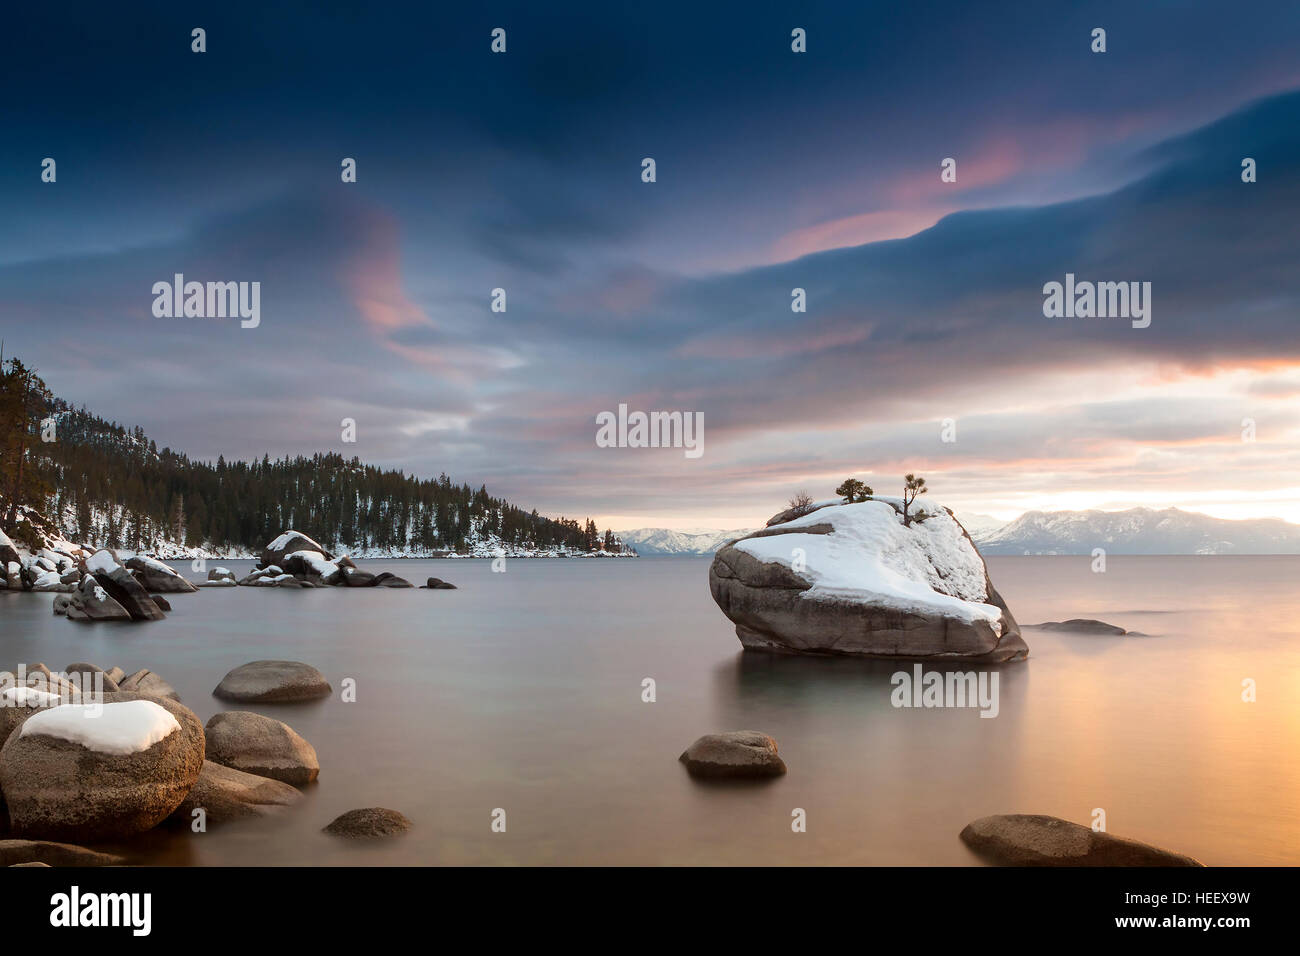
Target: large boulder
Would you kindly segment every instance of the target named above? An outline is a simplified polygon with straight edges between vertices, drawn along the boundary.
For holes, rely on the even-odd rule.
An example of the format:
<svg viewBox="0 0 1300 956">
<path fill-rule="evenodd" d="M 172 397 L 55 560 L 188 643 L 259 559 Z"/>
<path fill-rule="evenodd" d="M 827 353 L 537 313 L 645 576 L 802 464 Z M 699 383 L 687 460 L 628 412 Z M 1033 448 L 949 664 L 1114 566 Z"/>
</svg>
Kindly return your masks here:
<svg viewBox="0 0 1300 956">
<path fill-rule="evenodd" d="M 313 746 L 283 722 L 253 712 L 232 711 L 215 714 L 205 726 L 208 760 L 259 776 L 301 787 L 315 781 L 319 773 L 319 762 Z"/>
<path fill-rule="evenodd" d="M 106 589 L 101 587 L 95 575 L 87 574 L 82 580 L 77 592 L 69 596 L 62 612 L 70 620 L 91 622 L 96 621 L 130 621 L 132 617 L 125 607 L 109 595 Z"/>
<path fill-rule="evenodd" d="M 164 613 L 152 600 L 147 592 L 130 572 L 119 563 L 111 551 L 102 548 L 85 561 L 85 569 L 108 595 L 128 612 L 132 621 L 161 620 L 165 617 Z"/>
<path fill-rule="evenodd" d="M 175 810 L 196 782 L 204 759 L 204 729 L 194 714 L 173 700 L 123 693 L 105 694 L 100 715 L 92 719 L 86 716 L 85 708 L 101 706 L 65 704 L 27 717 L 0 750 L 0 790 L 4 793 L 12 828 L 17 835 L 80 842 L 119 840 L 155 827 Z"/>
<path fill-rule="evenodd" d="M 906 659 L 961 659 L 984 664 L 1021 660 L 1029 654 L 1015 619 L 992 584 L 985 563 L 966 531 L 947 509 L 927 503 L 921 519 L 904 526 L 898 499 L 875 498 L 856 504 L 825 503 L 781 521 L 724 545 L 716 554 L 709 572 L 710 590 L 715 601 L 733 624 L 745 649 Z"/>
<path fill-rule="evenodd" d="M 131 571 L 144 588 L 149 592 L 168 593 L 188 593 L 198 590 L 189 580 L 161 561 L 135 555 L 124 560 L 124 566 Z"/>
<path fill-rule="evenodd" d="M 1055 817 L 1043 815 L 1010 814 L 983 817 L 966 826 L 959 836 L 973 851 L 995 863 L 1014 866 L 1113 866 L 1136 867 L 1203 866 L 1200 862 L 1188 856 L 1136 841 L 1118 837 Z"/>
<path fill-rule="evenodd" d="M 291 530 L 283 533 L 272 541 L 262 550 L 259 567 L 279 566 L 283 568 L 286 557 L 297 552 L 314 552 L 320 554 L 325 561 L 332 561 L 333 557 L 324 547 L 306 535 Z"/>
<path fill-rule="evenodd" d="M 213 692 L 214 696 L 230 701 L 263 703 L 314 700 L 329 696 L 332 692 L 332 688 L 321 672 L 307 664 L 293 661 L 264 660 L 246 663 L 228 672 Z"/>
<path fill-rule="evenodd" d="M 693 776 L 720 778 L 758 778 L 782 775 L 787 771 L 785 763 L 778 755 L 776 741 L 768 735 L 753 731 L 733 731 L 700 737 L 680 755 L 679 759 Z"/>
<path fill-rule="evenodd" d="M 205 759 L 196 783 L 171 816 L 171 820 L 188 825 L 192 823 L 195 809 L 203 809 L 205 823 L 218 824 L 249 817 L 266 816 L 298 801 L 302 796 L 299 790 L 286 783 L 249 773 Z"/>
</svg>

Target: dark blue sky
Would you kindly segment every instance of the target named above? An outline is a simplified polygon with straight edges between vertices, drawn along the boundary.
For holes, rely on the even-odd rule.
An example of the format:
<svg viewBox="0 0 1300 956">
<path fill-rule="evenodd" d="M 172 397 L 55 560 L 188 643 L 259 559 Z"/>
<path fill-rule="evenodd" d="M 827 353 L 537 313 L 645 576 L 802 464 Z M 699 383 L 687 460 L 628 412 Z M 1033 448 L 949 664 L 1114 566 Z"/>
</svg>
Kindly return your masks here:
<svg viewBox="0 0 1300 956">
<path fill-rule="evenodd" d="M 772 512 L 798 485 L 822 495 L 852 471 L 885 488 L 903 470 L 926 470 L 937 498 L 966 510 L 1177 504 L 1225 514 L 1299 514 L 1295 260 L 1300 128 L 1300 6 L 1276 3 L 1033 4 L 655 4 L 624 11 L 568 4 L 368 10 L 352 4 L 71 7 L 13 11 L 0 42 L 0 334 L 62 394 L 200 457 L 245 457 L 335 448 L 425 475 L 445 471 L 545 511 L 595 515 L 617 525 L 748 525 Z M 1070 271 L 1096 279 L 1153 281 L 1153 327 L 1045 320 L 1041 285 Z M 178 271 L 193 279 L 261 281 L 262 324 L 152 317 L 150 286 Z M 595 414 L 618 406 L 703 412 L 706 454 L 595 447 Z M 1259 183 L 1240 183 L 1241 157 L 1260 160 Z M 358 444 L 339 444 L 340 418 L 357 419 Z M 808 313 L 789 312 L 791 287 L 808 288 Z M 940 420 L 958 419 L 958 442 L 938 443 Z M 359 182 L 339 182 L 342 157 L 358 159 Z M 958 183 L 939 182 L 942 158 L 958 159 Z M 208 53 L 190 53 L 192 27 L 207 29 Z M 791 28 L 807 29 L 808 53 L 790 52 Z M 507 29 L 508 53 L 492 55 L 489 32 Z M 44 156 L 58 160 L 58 183 L 39 181 Z M 657 159 L 658 182 L 640 182 L 642 157 Z M 1089 51 L 1092 28 L 1107 29 L 1108 52 Z M 507 313 L 487 308 L 494 287 L 508 290 Z M 1256 442 L 1239 441 L 1242 418 L 1258 420 Z"/>
</svg>

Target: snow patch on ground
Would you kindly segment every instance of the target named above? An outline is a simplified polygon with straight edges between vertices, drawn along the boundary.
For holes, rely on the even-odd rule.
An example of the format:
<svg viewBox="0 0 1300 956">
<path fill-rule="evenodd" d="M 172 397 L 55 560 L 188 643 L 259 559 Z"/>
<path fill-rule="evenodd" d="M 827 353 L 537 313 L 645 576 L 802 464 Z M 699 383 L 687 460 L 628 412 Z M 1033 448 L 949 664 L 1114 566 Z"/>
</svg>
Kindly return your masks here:
<svg viewBox="0 0 1300 956">
<path fill-rule="evenodd" d="M 883 497 L 860 503 L 827 506 L 777 526 L 784 533 L 744 539 L 733 545 L 761 561 L 781 564 L 813 583 L 803 598 L 826 598 L 957 618 L 965 622 L 988 621 L 998 632 L 1002 609 L 988 603 L 986 572 L 982 559 L 957 522 L 943 509 L 929 502 L 925 507 L 926 520 L 903 527 L 900 500 Z M 834 531 L 828 534 L 798 533 L 792 529 L 830 523 Z M 794 571 L 796 561 L 804 566 Z"/>
<path fill-rule="evenodd" d="M 20 736 L 42 734 L 69 741 L 98 752 L 117 755 L 126 755 L 143 751 L 180 729 L 179 723 L 171 713 L 152 701 L 136 700 L 92 705 L 65 704 L 33 715 L 21 726 Z"/>
</svg>

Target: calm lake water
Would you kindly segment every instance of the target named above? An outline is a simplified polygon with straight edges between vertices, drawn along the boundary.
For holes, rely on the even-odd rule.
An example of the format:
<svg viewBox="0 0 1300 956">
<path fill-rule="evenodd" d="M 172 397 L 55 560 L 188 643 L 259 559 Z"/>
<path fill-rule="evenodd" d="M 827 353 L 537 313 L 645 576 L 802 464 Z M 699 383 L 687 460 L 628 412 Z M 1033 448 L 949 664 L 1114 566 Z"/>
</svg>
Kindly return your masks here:
<svg viewBox="0 0 1300 956">
<path fill-rule="evenodd" d="M 225 708 L 210 692 L 229 669 L 252 659 L 279 658 L 311 662 L 330 678 L 336 697 L 312 704 L 249 706 L 288 723 L 314 744 L 321 761 L 321 777 L 298 807 L 273 820 L 233 824 L 201 834 L 156 831 L 126 849 L 137 862 L 208 865 L 361 864 L 976 864 L 956 835 L 967 822 L 990 813 L 1036 812 L 1088 823 L 1094 808 L 1105 808 L 1109 831 L 1186 852 L 1211 865 L 1300 864 L 1300 596 L 1300 557 L 1111 557 L 1107 574 L 1093 574 L 1088 557 L 993 557 L 990 574 L 1022 624 L 1093 616 L 1150 636 L 1113 638 L 1025 630 L 1032 658 L 1000 668 L 1000 715 L 982 720 L 975 709 L 893 709 L 889 675 L 911 664 L 745 654 L 707 591 L 708 558 L 616 560 L 510 560 L 506 573 L 491 573 L 489 560 L 361 561 L 370 570 L 389 568 L 417 583 L 433 574 L 460 585 L 456 591 L 215 589 L 171 597 L 174 610 L 163 623 L 78 626 L 50 614 L 51 595 L 0 593 L 0 667 L 42 660 L 55 670 L 77 660 L 160 672 L 202 720 Z M 774 782 L 742 786 L 697 784 L 676 759 L 698 735 L 730 729 L 756 729 L 775 736 L 790 773 Z M 318 831 L 343 810 L 376 805 L 401 810 L 416 826 L 406 837 L 370 846 L 347 845 Z M 336 692 L 348 677 L 357 680 L 357 702 L 343 703 Z M 791 833 L 792 809 L 807 811 L 807 833 Z M 657 681 L 657 703 L 642 703 L 642 679 Z M 1245 677 L 1258 683 L 1258 702 L 1240 700 Z M 506 810 L 507 832 L 491 832 L 493 809 Z M 219 562 L 242 575 L 252 562 Z"/>
</svg>

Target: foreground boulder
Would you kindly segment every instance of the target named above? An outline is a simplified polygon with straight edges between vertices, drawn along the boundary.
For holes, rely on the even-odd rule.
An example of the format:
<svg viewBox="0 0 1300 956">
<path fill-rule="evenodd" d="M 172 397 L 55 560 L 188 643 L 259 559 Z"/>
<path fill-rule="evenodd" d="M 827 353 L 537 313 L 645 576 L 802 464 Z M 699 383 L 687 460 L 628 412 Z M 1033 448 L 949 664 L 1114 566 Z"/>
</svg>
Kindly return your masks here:
<svg viewBox="0 0 1300 956">
<path fill-rule="evenodd" d="M 42 865 L 55 867 L 68 866 L 76 867 L 115 866 L 124 863 L 123 857 L 99 852 L 71 844 L 42 840 L 2 839 L 0 843 L 0 866 L 21 866 Z"/>
<path fill-rule="evenodd" d="M 250 662 L 230 671 L 213 691 L 214 696 L 227 700 L 243 702 L 288 702 L 314 700 L 329 696 L 333 692 L 330 684 L 317 669 L 301 662 L 268 660 Z"/>
<path fill-rule="evenodd" d="M 313 746 L 283 722 L 253 712 L 231 711 L 215 714 L 205 726 L 207 756 L 211 761 L 251 774 L 299 787 L 305 786 L 316 780 L 319 773 L 319 761 Z"/>
<path fill-rule="evenodd" d="M 112 552 L 101 549 L 86 560 L 85 569 L 108 595 L 128 612 L 133 621 L 164 620 L 165 614 L 152 600 L 147 592 L 130 572 L 118 563 Z"/>
<path fill-rule="evenodd" d="M 782 513 L 766 528 L 726 544 L 716 554 L 709 572 L 710 591 L 746 649 L 906 659 L 957 658 L 986 664 L 1022 660 L 1029 654 L 1015 619 L 992 584 L 984 562 L 967 533 L 947 509 L 927 504 L 922 518 L 904 526 L 898 499 L 876 498 L 855 504 L 823 503 L 803 513 Z"/>
<path fill-rule="evenodd" d="M 147 591 L 162 593 L 188 593 L 197 591 L 196 586 L 183 576 L 163 562 L 137 555 L 126 559 L 124 565 Z"/>
<path fill-rule="evenodd" d="M 769 777 L 785 774 L 787 770 L 785 763 L 777 754 L 777 742 L 768 735 L 753 731 L 735 731 L 699 737 L 679 758 L 693 776 L 724 778 Z"/>
<path fill-rule="evenodd" d="M 393 836 L 405 832 L 411 828 L 412 822 L 398 811 L 384 808 L 364 808 L 349 811 L 341 815 L 325 827 L 323 831 L 334 835 L 352 838 L 373 838 Z"/>
<path fill-rule="evenodd" d="M 1203 866 L 1200 862 L 1188 856 L 1135 841 L 1121 838 L 1055 817 L 1043 815 L 1011 814 L 982 817 L 961 830 L 960 837 L 973 851 L 997 863 L 1014 866 L 1113 866 L 1136 867 Z"/>
<path fill-rule="evenodd" d="M 206 824 L 219 824 L 250 817 L 266 816 L 298 801 L 302 796 L 299 790 L 286 783 L 249 773 L 205 759 L 196 783 L 173 813 L 171 820 L 190 825 L 196 809 L 203 809 Z"/>
<path fill-rule="evenodd" d="M 194 714 L 174 701 L 122 693 L 104 695 L 103 712 L 92 720 L 83 713 L 87 705 L 66 704 L 30 715 L 11 735 L 0 751 L 0 784 L 15 834 L 76 842 L 118 840 L 151 829 L 174 811 L 198 779 L 204 755 L 203 728 Z"/>
</svg>

